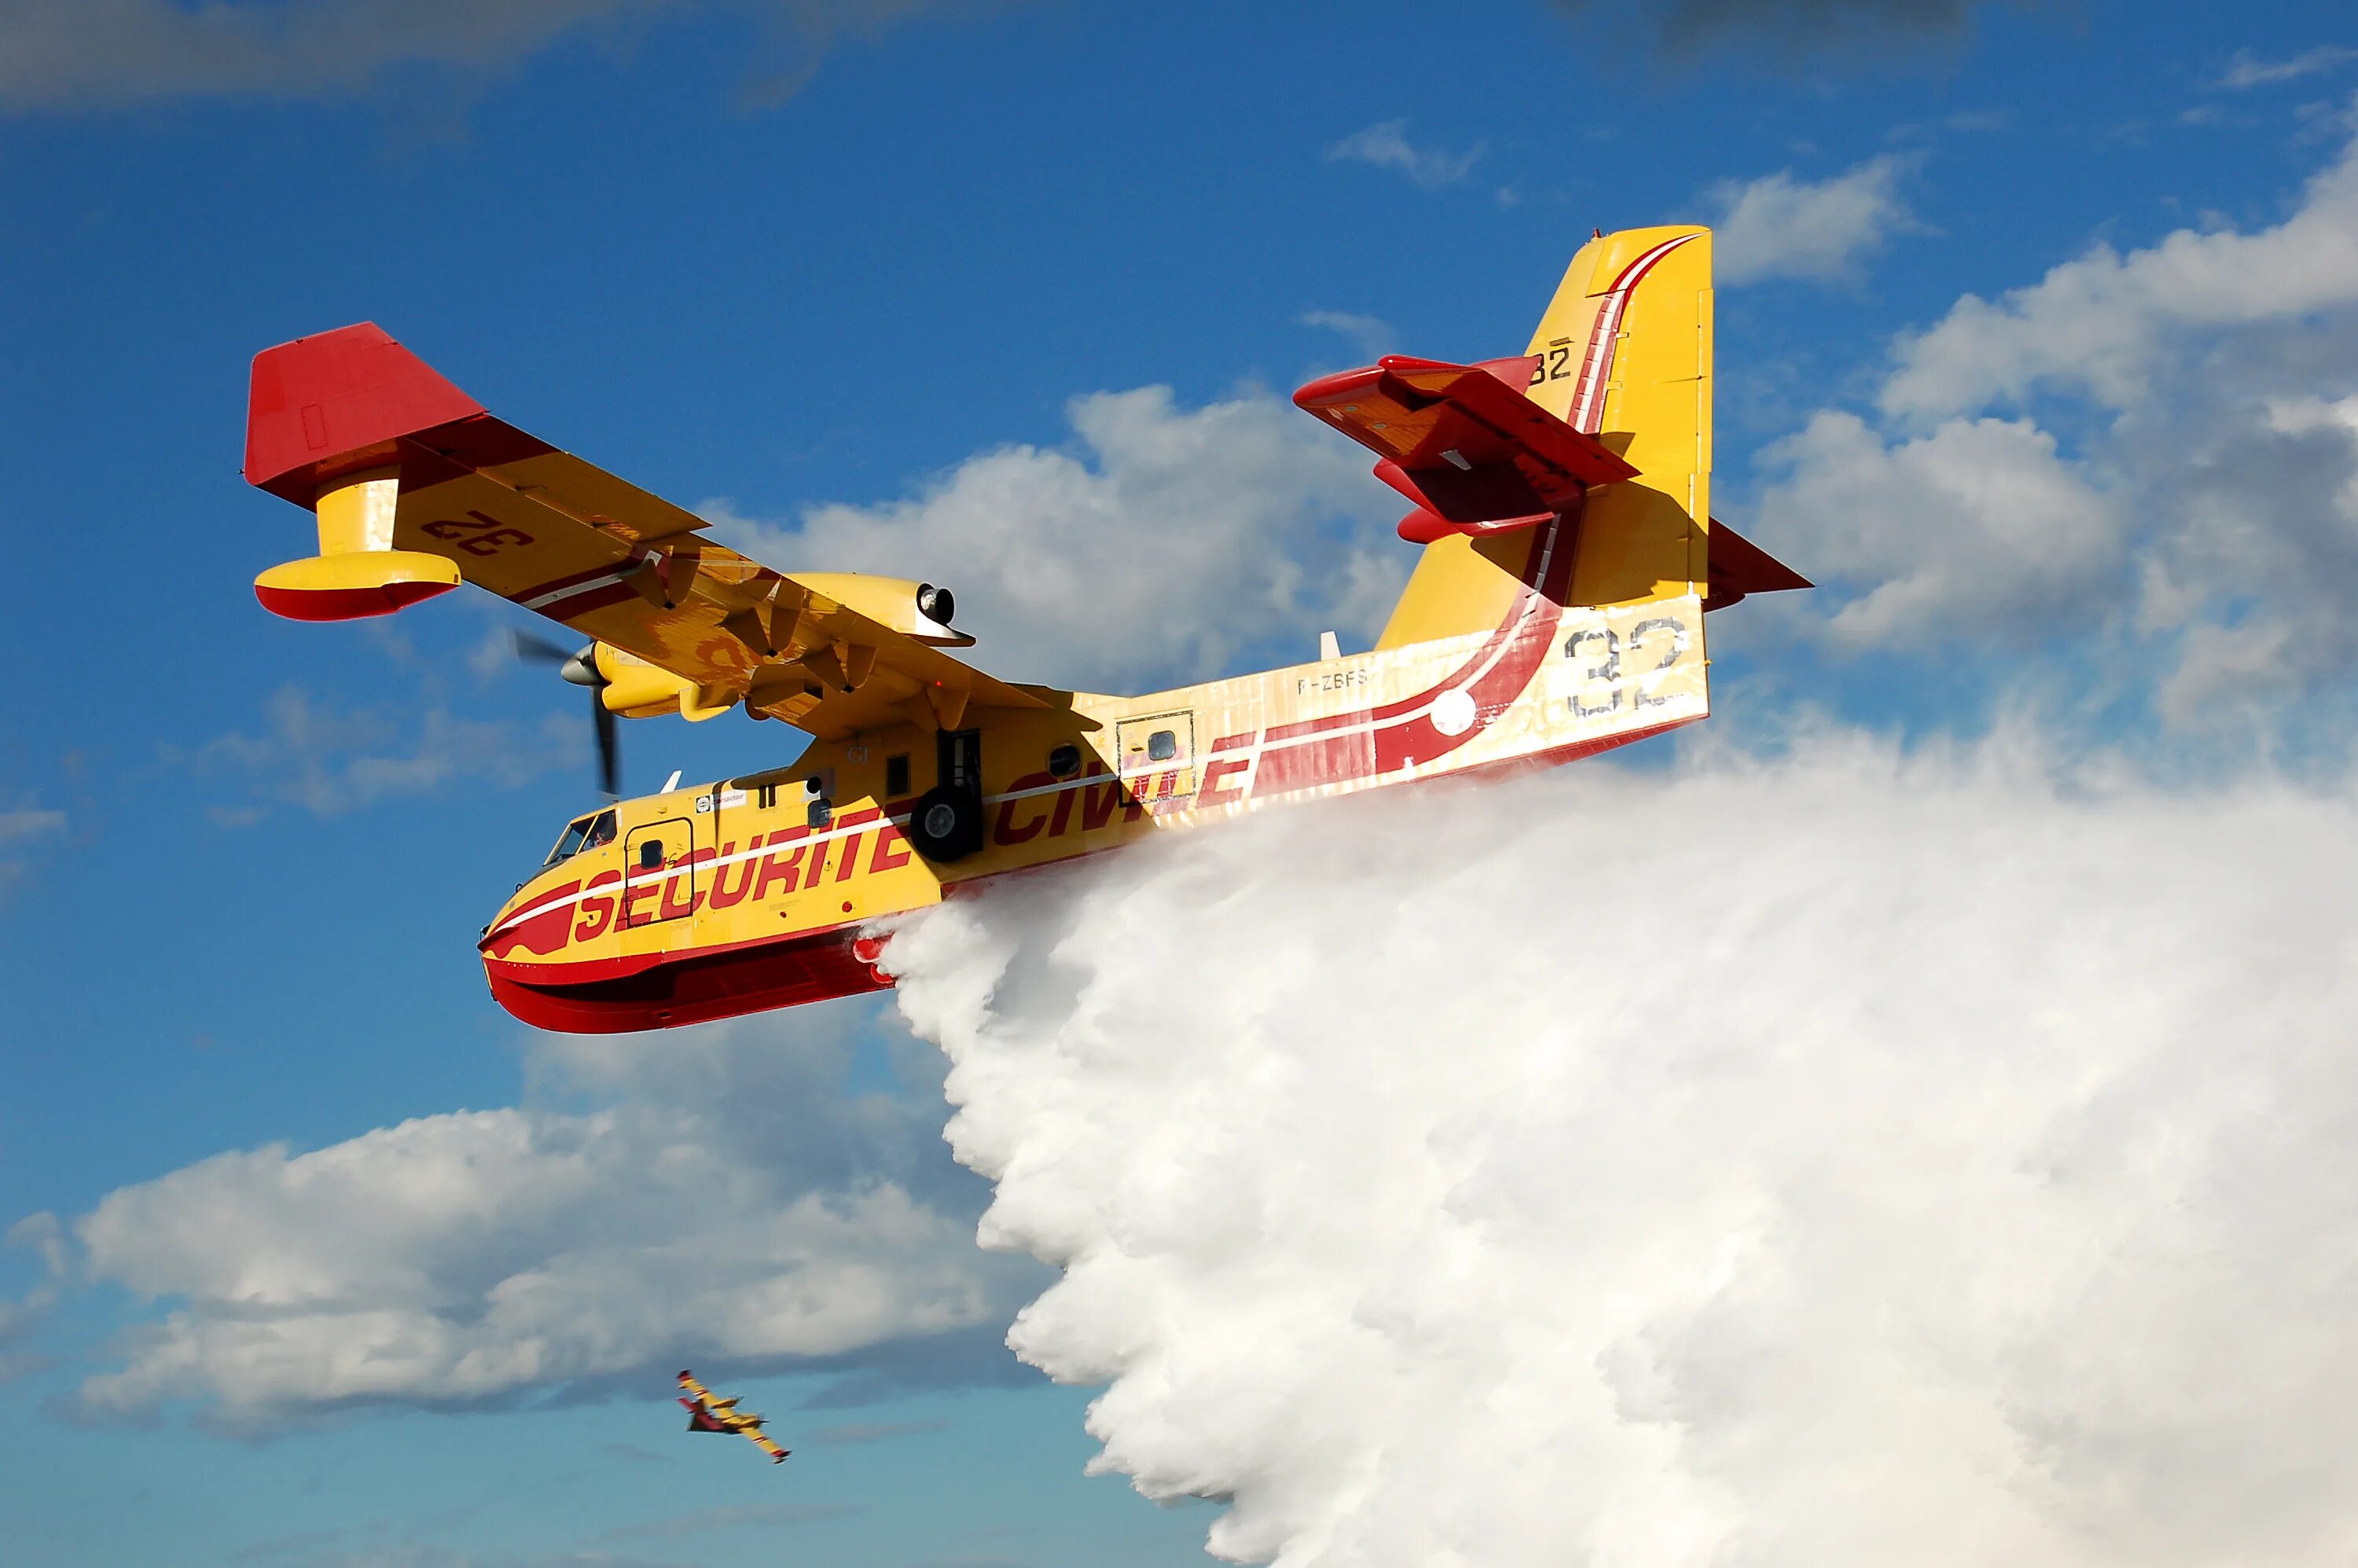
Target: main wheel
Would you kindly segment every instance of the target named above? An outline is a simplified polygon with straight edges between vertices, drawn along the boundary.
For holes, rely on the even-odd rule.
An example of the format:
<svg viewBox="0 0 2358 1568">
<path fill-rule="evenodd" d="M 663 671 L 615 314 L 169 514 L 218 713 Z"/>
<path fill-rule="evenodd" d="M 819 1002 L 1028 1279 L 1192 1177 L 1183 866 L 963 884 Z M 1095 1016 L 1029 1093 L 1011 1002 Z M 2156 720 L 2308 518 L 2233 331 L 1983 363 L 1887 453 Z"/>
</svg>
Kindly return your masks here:
<svg viewBox="0 0 2358 1568">
<path fill-rule="evenodd" d="M 982 811 L 980 800 L 970 792 L 939 785 L 921 797 L 911 816 L 909 837 L 920 854 L 936 862 L 949 862 L 974 853 L 982 847 Z"/>
</svg>

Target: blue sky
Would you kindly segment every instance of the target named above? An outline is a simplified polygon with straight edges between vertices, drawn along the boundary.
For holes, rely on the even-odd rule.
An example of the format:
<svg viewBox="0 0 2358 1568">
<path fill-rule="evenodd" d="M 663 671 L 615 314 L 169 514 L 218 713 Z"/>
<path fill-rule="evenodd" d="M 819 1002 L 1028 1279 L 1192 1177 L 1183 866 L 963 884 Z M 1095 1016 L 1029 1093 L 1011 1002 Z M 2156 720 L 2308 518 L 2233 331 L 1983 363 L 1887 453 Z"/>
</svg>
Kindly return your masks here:
<svg viewBox="0 0 2358 1568">
<path fill-rule="evenodd" d="M 2352 738 L 2344 600 L 2358 557 L 2358 32 L 2342 6 L 1853 5 L 1195 6 L 547 3 L 454 16 L 424 3 L 0 5 L 0 449 L 22 589 L 0 629 L 11 685 L 0 764 L 0 1530 L 28 1565 L 120 1554 L 188 1563 L 703 1562 L 747 1546 L 854 1563 L 1174 1564 L 1198 1559 L 1207 1506 L 1158 1509 L 1083 1468 L 1085 1390 L 1051 1387 L 997 1344 L 1044 1269 L 966 1254 L 988 1191 L 939 1145 L 941 1066 L 874 1002 L 841 1003 L 601 1055 L 523 1032 L 488 1000 L 470 937 L 590 791 L 579 695 L 498 654 L 512 611 L 453 596 L 387 625 L 321 629 L 273 622 L 247 589 L 257 569 L 306 550 L 307 518 L 239 481 L 245 363 L 263 345 L 374 319 L 502 416 L 739 530 L 781 568 L 901 570 L 950 580 L 1008 676 L 1136 688 L 1304 654 L 1323 624 L 1363 641 L 1405 561 L 1382 491 L 1282 395 L 1373 348 L 1461 358 L 1512 352 L 1590 227 L 1720 221 L 1718 509 L 1827 589 L 1718 619 L 1719 732 L 1766 746 L 1803 714 L 1923 741 L 2031 713 L 2165 773 L 2340 767 Z M 593 1255 L 632 1286 L 631 1344 L 475 1382 L 431 1362 L 366 1390 L 308 1373 L 238 1393 L 240 1292 L 362 1292 L 378 1267 L 457 1292 Z M 936 1301 L 808 1345 L 731 1337 L 661 1287 L 728 1281 L 771 1211 L 871 1195 L 883 1183 L 926 1221 L 869 1263 Z M 481 1213 L 420 1219 L 378 1178 L 382 1249 L 347 1257 L 323 1239 L 348 1214 L 292 1194 L 285 1161 L 341 1147 L 362 1173 L 416 1118 L 422 1161 L 481 1172 L 488 1143 L 606 1139 L 619 1162 L 520 1230 L 517 1195 L 486 1185 Z M 782 1478 L 743 1454 L 681 1444 L 666 1380 L 682 1358 L 745 1388 L 798 1454 Z M 626 726 L 627 785 L 754 766 L 787 741 L 737 721 Z M 613 1220 L 632 1158 L 688 1141 L 748 1184 L 666 1225 Z M 1049 609 L 1023 599 L 1025 557 L 1063 542 L 1106 557 L 1093 603 Z M 291 1310 L 255 1332 L 333 1336 L 336 1319 Z"/>
</svg>

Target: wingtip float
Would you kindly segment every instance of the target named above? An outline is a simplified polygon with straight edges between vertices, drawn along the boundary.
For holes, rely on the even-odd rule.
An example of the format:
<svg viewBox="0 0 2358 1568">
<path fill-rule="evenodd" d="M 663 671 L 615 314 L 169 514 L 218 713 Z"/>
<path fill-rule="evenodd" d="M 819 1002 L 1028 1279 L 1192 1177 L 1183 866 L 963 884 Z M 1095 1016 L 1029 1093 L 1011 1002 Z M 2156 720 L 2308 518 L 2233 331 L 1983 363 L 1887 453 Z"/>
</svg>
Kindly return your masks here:
<svg viewBox="0 0 2358 1568">
<path fill-rule="evenodd" d="M 974 640 L 951 626 L 956 599 L 937 585 L 853 573 L 780 572 L 706 538 L 706 521 L 501 421 L 372 323 L 267 349 L 254 360 L 245 472 L 250 482 L 317 514 L 319 554 L 264 572 L 255 591 L 272 611 L 304 621 L 391 613 L 466 581 L 564 625 L 588 645 L 562 661 L 568 678 L 590 687 L 607 767 L 614 717 L 707 719 L 735 708 L 805 730 L 812 742 L 794 761 L 584 813 L 485 929 L 479 946 L 493 996 L 527 1023 L 585 1033 L 669 1027 L 869 990 L 892 983 L 863 926 L 992 875 L 1110 849 L 1165 828 L 1444 774 L 1483 774 L 1564 762 L 1699 720 L 1709 712 L 1704 614 L 1754 594 L 1810 585 L 1710 515 L 1713 353 L 1710 231 L 1684 226 L 1600 234 L 1577 253 L 1522 354 L 1466 364 L 1396 356 L 1303 386 L 1296 403 L 1375 454 L 1377 473 L 1412 505 L 1398 531 L 1421 551 L 1412 579 L 1372 650 L 1347 655 L 1325 639 L 1315 662 L 1132 697 L 1010 684 L 952 654 Z"/>
</svg>

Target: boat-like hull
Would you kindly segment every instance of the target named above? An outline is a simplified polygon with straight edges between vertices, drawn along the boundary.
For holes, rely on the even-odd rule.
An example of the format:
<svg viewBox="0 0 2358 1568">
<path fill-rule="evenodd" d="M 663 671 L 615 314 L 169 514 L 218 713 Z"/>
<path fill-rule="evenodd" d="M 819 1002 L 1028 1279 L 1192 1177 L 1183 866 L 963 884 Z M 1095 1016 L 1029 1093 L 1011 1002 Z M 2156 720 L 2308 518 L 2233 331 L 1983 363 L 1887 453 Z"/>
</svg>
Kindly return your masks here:
<svg viewBox="0 0 2358 1568">
<path fill-rule="evenodd" d="M 713 1021 L 887 989 L 892 981 L 875 963 L 881 946 L 849 925 L 821 931 L 665 956 L 655 962 L 615 960 L 563 967 L 484 960 L 493 998 L 516 1019 L 539 1028 L 571 1033 L 633 1033 Z"/>
</svg>

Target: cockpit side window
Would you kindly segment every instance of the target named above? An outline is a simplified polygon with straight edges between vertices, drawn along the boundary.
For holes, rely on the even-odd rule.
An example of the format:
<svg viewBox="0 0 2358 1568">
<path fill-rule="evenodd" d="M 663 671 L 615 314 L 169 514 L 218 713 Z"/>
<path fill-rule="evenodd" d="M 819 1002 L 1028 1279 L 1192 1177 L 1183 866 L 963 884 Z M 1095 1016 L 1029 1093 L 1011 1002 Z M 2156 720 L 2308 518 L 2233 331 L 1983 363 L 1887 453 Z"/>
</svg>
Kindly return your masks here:
<svg viewBox="0 0 2358 1568">
<path fill-rule="evenodd" d="M 613 841 L 617 833 L 617 819 L 615 811 L 610 809 L 599 814 L 590 824 L 587 834 L 579 848 L 583 852 L 600 848 Z"/>
<path fill-rule="evenodd" d="M 580 849 L 592 824 L 592 819 L 586 817 L 575 821 L 569 825 L 544 863 L 545 868 L 556 865 L 569 858 Z"/>
</svg>

